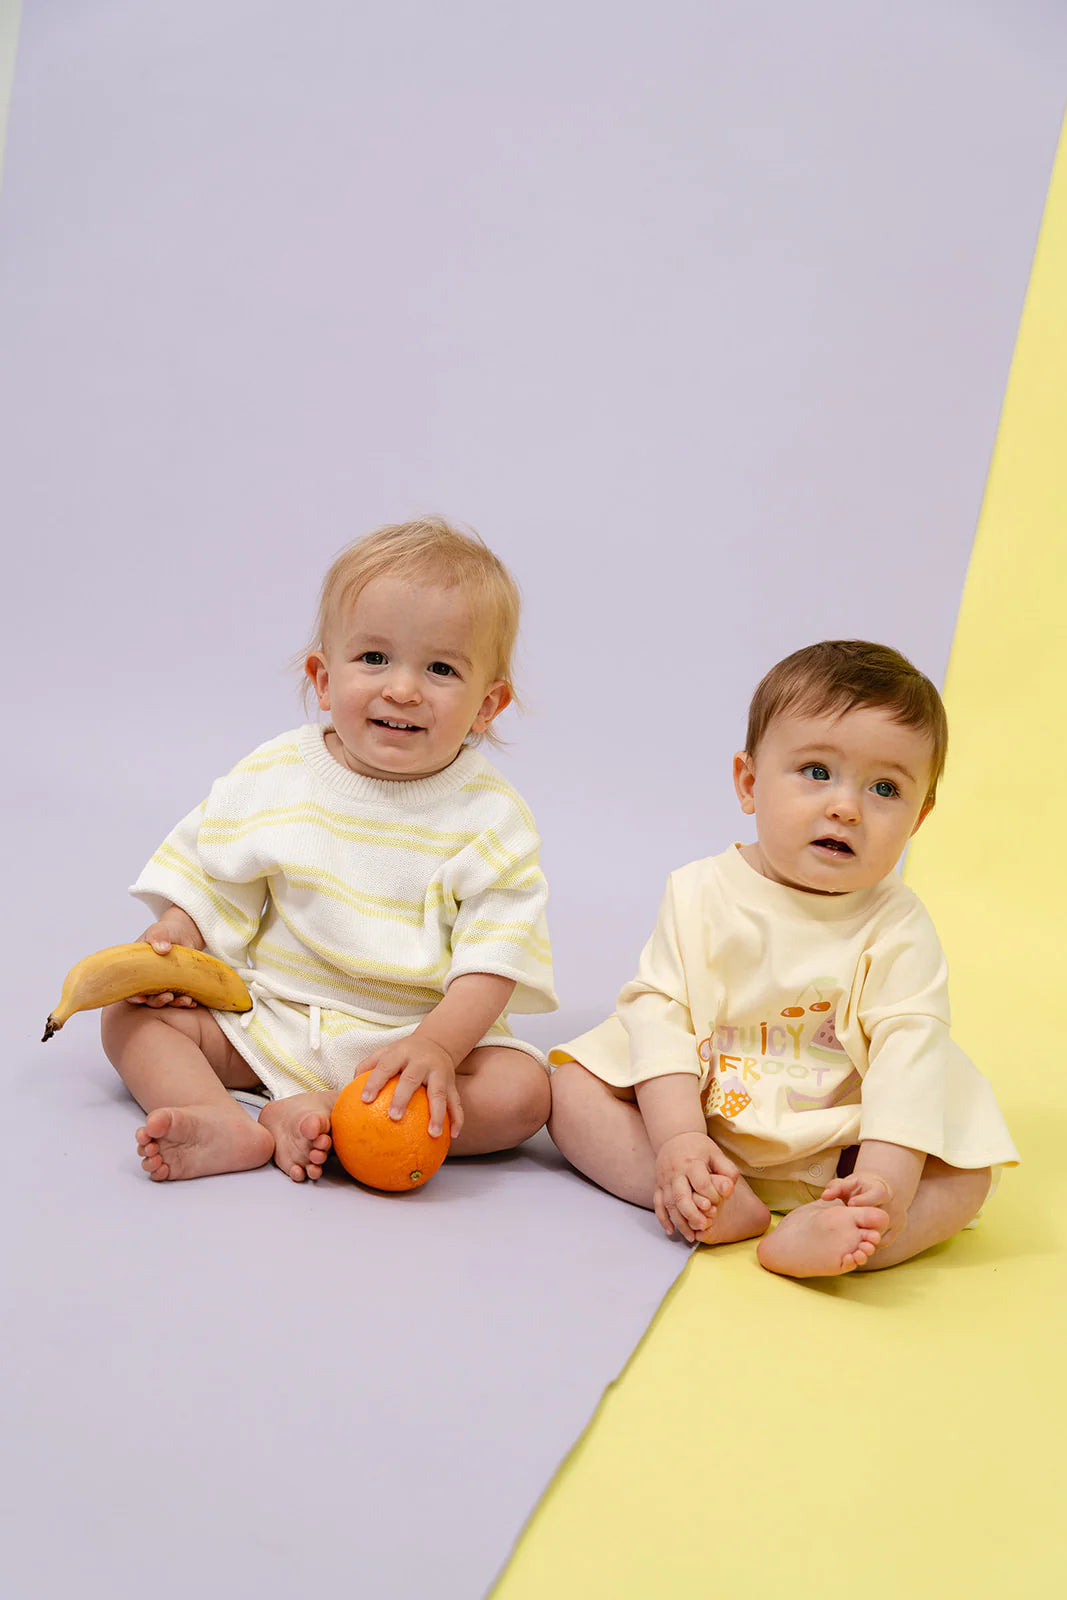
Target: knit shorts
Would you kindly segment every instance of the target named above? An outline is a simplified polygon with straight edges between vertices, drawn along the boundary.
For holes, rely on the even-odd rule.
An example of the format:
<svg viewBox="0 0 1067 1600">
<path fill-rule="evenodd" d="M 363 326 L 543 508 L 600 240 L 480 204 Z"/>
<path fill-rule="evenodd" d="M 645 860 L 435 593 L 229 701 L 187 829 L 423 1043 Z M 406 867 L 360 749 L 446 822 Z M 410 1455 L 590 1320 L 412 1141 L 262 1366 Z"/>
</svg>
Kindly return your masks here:
<svg viewBox="0 0 1067 1600">
<path fill-rule="evenodd" d="M 365 1059 L 386 1046 L 411 1035 L 419 1025 L 418 1020 L 395 1026 L 337 1011 L 299 1004 L 270 995 L 256 997 L 253 1011 L 240 1015 L 216 1010 L 211 1013 L 232 1045 L 256 1073 L 270 1099 L 282 1099 L 305 1091 L 339 1090 L 357 1076 Z M 490 1045 L 508 1047 L 532 1056 L 547 1073 L 545 1058 L 535 1047 L 512 1037 L 506 1018 L 499 1019 L 474 1048 Z"/>
</svg>

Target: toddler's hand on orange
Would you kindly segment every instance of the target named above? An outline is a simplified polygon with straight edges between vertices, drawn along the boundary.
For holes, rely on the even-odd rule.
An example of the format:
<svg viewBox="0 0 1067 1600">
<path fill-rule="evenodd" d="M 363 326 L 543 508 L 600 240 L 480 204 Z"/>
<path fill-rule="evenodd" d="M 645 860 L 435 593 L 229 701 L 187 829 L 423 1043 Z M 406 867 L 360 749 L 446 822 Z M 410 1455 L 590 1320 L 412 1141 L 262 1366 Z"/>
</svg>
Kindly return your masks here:
<svg viewBox="0 0 1067 1600">
<path fill-rule="evenodd" d="M 420 1038 L 417 1033 L 384 1048 L 363 1062 L 360 1070 L 371 1070 L 361 1096 L 365 1103 L 371 1103 L 390 1079 L 398 1078 L 390 1105 L 390 1117 L 397 1120 L 402 1116 L 416 1088 L 425 1084 L 430 1106 L 429 1133 L 436 1138 L 443 1129 L 446 1119 L 450 1122 L 451 1137 L 456 1139 L 462 1127 L 463 1113 L 456 1082 L 455 1065 L 447 1051 L 433 1040 Z"/>
</svg>

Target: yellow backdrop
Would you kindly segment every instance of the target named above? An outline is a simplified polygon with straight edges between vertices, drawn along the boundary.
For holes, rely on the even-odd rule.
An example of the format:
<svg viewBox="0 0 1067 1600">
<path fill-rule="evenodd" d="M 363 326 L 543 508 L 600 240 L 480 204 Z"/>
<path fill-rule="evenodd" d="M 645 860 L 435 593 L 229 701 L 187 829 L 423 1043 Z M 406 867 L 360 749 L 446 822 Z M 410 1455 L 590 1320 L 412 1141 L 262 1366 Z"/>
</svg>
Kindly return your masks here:
<svg viewBox="0 0 1067 1600">
<path fill-rule="evenodd" d="M 1016 351 L 945 689 L 953 741 L 940 805 L 912 848 L 906 876 L 931 909 L 950 955 L 956 1036 L 993 1079 L 1022 1155 L 976 1230 L 889 1272 L 800 1285 L 759 1271 L 751 1243 L 695 1253 L 623 1376 L 544 1498 L 493 1600 L 610 1596 L 615 1600 L 873 1596 L 907 1600 L 953 1592 L 976 1597 L 1012 1592 L 1032 1600 L 1067 1593 L 1063 1522 L 1065 1311 L 1067 1052 L 1060 1032 L 1067 906 L 1067 176 L 1067 141 L 1061 144 Z"/>
</svg>

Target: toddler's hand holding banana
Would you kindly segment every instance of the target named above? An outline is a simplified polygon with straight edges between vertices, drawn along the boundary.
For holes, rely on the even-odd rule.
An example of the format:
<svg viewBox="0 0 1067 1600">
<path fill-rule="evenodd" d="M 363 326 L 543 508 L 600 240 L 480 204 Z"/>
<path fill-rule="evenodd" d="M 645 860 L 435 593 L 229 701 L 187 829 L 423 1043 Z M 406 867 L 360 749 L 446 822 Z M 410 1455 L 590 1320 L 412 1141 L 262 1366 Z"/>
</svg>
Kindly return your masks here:
<svg viewBox="0 0 1067 1600">
<path fill-rule="evenodd" d="M 42 1042 L 51 1038 L 75 1012 L 104 1006 L 132 996 L 166 993 L 185 994 L 210 1009 L 247 1012 L 253 1004 L 245 984 L 232 968 L 201 950 L 173 944 L 168 954 L 161 954 L 144 942 L 109 947 L 84 958 L 69 971 L 63 985 L 60 1002 L 48 1018 Z"/>
</svg>

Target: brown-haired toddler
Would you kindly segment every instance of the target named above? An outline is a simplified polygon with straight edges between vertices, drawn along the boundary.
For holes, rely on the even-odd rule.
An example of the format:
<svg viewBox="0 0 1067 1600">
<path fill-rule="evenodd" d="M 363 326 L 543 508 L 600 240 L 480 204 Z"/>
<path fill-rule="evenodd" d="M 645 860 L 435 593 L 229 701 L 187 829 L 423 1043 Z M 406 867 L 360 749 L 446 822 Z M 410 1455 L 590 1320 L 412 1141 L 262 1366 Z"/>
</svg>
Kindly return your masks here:
<svg viewBox="0 0 1067 1600">
<path fill-rule="evenodd" d="M 950 1037 L 946 962 L 930 917 L 893 868 L 933 806 L 948 743 L 944 708 L 933 684 L 896 651 L 862 641 L 828 641 L 797 651 L 766 674 L 752 700 L 745 750 L 734 757 L 734 782 L 743 813 L 754 816 L 757 839 L 673 872 L 651 937 L 611 1019 L 549 1054 L 555 1064 L 550 1134 L 570 1161 L 604 1188 L 655 1213 L 666 1232 L 709 1245 L 764 1235 L 776 1210 L 784 1219 L 758 1246 L 759 1261 L 772 1271 L 801 1278 L 893 1265 L 954 1234 L 973 1220 L 990 1188 L 993 1169 L 1019 1159 L 988 1083 Z"/>
</svg>

